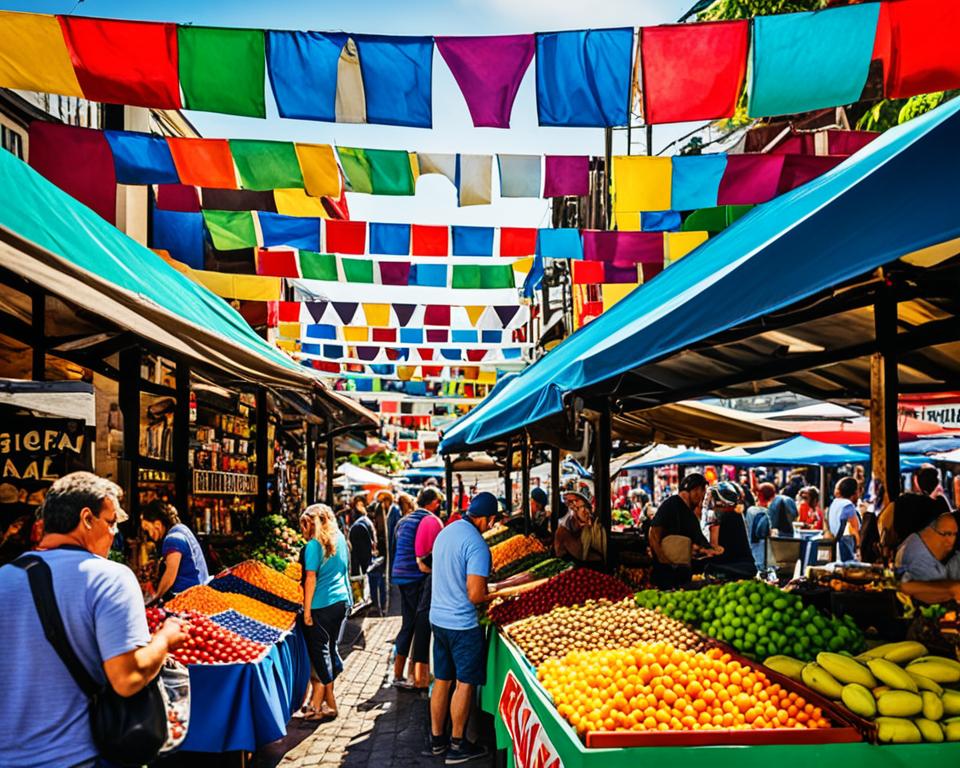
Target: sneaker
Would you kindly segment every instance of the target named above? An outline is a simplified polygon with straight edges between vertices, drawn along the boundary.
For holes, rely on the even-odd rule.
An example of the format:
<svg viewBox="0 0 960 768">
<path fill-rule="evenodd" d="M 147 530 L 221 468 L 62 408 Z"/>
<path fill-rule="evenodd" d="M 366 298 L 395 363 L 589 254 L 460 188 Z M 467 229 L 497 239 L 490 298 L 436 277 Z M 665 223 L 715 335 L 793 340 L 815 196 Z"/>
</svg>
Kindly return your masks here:
<svg viewBox="0 0 960 768">
<path fill-rule="evenodd" d="M 489 750 L 484 746 L 471 743 L 466 740 L 462 740 L 457 746 L 451 746 L 446 754 L 445 765 L 455 765 L 465 763 L 489 755 Z"/>
<path fill-rule="evenodd" d="M 449 739 L 445 736 L 438 737 L 431 735 L 429 745 L 420 754 L 424 756 L 437 757 L 444 755 L 448 750 L 450 746 Z"/>
</svg>

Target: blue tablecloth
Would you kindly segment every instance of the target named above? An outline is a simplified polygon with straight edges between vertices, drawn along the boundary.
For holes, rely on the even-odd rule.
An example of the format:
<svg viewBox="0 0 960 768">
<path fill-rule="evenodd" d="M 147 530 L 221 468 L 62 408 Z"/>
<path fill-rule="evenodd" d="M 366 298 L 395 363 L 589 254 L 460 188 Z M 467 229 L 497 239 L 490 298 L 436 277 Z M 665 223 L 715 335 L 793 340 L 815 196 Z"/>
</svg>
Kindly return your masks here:
<svg viewBox="0 0 960 768">
<path fill-rule="evenodd" d="M 289 635 L 271 647 L 264 659 L 255 664 L 193 665 L 189 667 L 191 687 L 191 718 L 187 737 L 181 747 L 182 751 L 219 753 L 244 750 L 249 751 L 285 736 L 287 723 L 303 701 L 310 678 L 310 663 L 302 630 L 299 624 Z"/>
</svg>

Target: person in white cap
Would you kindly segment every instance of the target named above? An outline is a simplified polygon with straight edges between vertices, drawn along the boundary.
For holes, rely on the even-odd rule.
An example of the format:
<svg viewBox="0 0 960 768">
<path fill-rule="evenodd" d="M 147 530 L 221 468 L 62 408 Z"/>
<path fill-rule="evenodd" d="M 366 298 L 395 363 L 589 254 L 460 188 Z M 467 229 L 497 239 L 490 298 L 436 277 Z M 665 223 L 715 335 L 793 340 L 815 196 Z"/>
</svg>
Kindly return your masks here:
<svg viewBox="0 0 960 768">
<path fill-rule="evenodd" d="M 557 556 L 578 563 L 593 563 L 600 564 L 606 561 L 607 545 L 606 532 L 594 516 L 592 497 L 588 488 L 577 490 L 570 490 L 564 493 L 564 499 L 568 512 L 560 521 L 554 539 L 554 548 Z"/>
</svg>

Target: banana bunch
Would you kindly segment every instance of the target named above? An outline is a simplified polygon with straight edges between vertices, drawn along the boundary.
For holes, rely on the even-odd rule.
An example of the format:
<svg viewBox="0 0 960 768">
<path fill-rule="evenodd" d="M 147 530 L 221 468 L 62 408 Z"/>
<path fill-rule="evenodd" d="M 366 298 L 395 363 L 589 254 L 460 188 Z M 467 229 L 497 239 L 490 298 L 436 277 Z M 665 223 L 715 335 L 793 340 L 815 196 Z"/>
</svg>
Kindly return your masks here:
<svg viewBox="0 0 960 768">
<path fill-rule="evenodd" d="M 806 663 L 788 656 L 772 656 L 763 663 L 775 671 L 800 682 L 828 698 L 839 702 L 854 714 L 873 721 L 877 727 L 877 738 L 882 743 L 904 743 L 960 741 L 960 662 L 948 658 L 928 655 L 928 649 L 919 642 L 905 641 L 878 646 L 854 657 L 838 653 L 820 652 L 814 662 Z"/>
</svg>

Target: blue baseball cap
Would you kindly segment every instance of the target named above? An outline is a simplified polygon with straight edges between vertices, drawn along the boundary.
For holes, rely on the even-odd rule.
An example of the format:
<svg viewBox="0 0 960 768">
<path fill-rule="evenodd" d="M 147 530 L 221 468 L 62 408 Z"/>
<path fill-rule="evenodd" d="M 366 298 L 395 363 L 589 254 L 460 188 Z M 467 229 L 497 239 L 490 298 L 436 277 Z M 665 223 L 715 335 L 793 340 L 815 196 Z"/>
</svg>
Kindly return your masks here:
<svg viewBox="0 0 960 768">
<path fill-rule="evenodd" d="M 546 492 L 540 487 L 534 487 L 530 493 L 530 498 L 543 506 L 546 506 L 548 502 L 548 497 Z"/>
<path fill-rule="evenodd" d="M 473 498 L 466 512 L 466 516 L 472 518 L 493 517 L 498 514 L 498 502 L 496 497 L 490 492 L 482 492 Z"/>
</svg>

